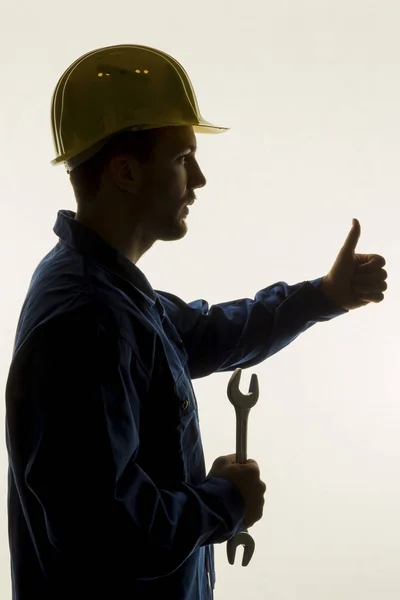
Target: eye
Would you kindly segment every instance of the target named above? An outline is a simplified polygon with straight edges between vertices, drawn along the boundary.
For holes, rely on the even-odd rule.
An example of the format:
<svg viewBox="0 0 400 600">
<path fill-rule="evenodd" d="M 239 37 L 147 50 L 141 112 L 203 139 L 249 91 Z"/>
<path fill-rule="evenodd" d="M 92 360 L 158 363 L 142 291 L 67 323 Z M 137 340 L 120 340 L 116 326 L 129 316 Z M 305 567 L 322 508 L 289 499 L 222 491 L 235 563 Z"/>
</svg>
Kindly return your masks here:
<svg viewBox="0 0 400 600">
<path fill-rule="evenodd" d="M 178 158 L 178 161 L 181 162 L 181 161 L 189 158 L 189 155 L 185 154 L 187 155 L 183 155 Z"/>
</svg>

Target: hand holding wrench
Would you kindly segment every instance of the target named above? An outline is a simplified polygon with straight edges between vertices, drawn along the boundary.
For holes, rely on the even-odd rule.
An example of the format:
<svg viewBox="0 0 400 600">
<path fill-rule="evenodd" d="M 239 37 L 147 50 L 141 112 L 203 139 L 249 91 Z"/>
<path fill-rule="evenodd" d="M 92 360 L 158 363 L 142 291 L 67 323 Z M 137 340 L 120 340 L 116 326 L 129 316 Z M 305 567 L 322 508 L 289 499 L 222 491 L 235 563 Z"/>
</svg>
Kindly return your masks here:
<svg viewBox="0 0 400 600">
<path fill-rule="evenodd" d="M 236 462 L 243 464 L 247 462 L 247 430 L 248 418 L 250 410 L 257 402 L 259 394 L 258 379 L 256 374 L 252 374 L 248 394 L 244 394 L 239 390 L 239 386 L 242 369 L 237 368 L 229 380 L 227 394 L 236 411 Z M 227 542 L 227 556 L 230 564 L 234 564 L 236 549 L 239 545 L 244 545 L 244 553 L 242 562 L 242 566 L 248 565 L 254 553 L 255 547 L 255 543 L 253 539 L 246 529 L 236 535 Z"/>
</svg>

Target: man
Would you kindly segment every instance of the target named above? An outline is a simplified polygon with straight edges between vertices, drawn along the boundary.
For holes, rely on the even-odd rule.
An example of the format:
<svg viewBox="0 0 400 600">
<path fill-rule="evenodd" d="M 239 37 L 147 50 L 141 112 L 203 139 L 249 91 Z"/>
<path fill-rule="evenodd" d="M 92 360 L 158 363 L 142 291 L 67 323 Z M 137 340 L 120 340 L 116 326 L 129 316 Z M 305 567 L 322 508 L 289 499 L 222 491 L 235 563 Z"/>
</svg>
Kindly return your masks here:
<svg viewBox="0 0 400 600">
<path fill-rule="evenodd" d="M 258 292 L 254 300 L 242 299 L 209 307 L 203 299 L 187 304 L 171 293 L 155 291 L 136 264 L 157 240 L 178 240 L 186 234 L 187 208 L 206 181 L 196 159 L 196 133 L 225 131 L 202 119 L 188 75 L 172 57 L 149 47 L 123 45 L 96 50 L 75 61 L 60 79 L 52 99 L 52 128 L 57 155 L 52 164 L 66 164 L 77 202 L 77 211 L 59 211 L 54 230 L 60 241 L 36 267 L 20 317 L 6 391 L 7 446 L 9 457 L 9 529 L 13 600 L 105 599 L 116 600 L 169 597 L 179 600 L 205 600 L 212 597 L 215 582 L 213 544 L 222 543 L 261 518 L 266 488 L 255 460 L 238 466 L 234 454 L 218 458 L 206 475 L 195 397 L 191 379 L 259 364 L 317 322 L 326 321 L 372 301 L 381 302 L 386 287 L 382 256 L 354 254 L 360 231 L 357 220 L 327 277 L 290 286 L 282 281 Z"/>
</svg>

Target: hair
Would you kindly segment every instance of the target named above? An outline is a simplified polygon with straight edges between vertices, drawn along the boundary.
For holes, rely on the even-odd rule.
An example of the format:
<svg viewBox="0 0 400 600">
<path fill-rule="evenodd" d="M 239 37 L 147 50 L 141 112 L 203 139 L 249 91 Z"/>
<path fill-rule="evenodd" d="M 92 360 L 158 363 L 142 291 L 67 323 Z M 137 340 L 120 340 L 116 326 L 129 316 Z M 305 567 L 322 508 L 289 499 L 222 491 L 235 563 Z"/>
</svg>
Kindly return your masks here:
<svg viewBox="0 0 400 600">
<path fill-rule="evenodd" d="M 156 129 L 137 131 L 122 131 L 112 136 L 101 150 L 92 157 L 71 171 L 69 175 L 71 183 L 73 187 L 77 202 L 82 204 L 93 200 L 99 190 L 101 177 L 104 170 L 110 160 L 120 154 L 129 154 L 133 156 L 140 162 L 144 164 L 149 162 L 153 155 L 155 140 L 158 129 Z"/>
</svg>

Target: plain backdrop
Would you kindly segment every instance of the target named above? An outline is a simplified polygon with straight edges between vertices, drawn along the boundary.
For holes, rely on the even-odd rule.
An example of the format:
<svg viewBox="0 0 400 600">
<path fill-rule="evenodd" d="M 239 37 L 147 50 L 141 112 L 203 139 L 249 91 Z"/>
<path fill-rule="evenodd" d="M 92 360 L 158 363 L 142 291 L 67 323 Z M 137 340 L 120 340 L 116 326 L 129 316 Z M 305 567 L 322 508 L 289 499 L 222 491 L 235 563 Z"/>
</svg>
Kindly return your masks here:
<svg viewBox="0 0 400 600">
<path fill-rule="evenodd" d="M 0 52 L 1 348 L 0 379 L 5 388 L 19 314 L 36 264 L 58 241 L 52 230 L 59 210 L 77 208 L 64 167 L 51 167 L 50 99 L 58 78 L 76 58 L 97 47 L 132 42 L 158 48 L 174 56 L 190 74 L 204 118 L 232 129 L 223 135 L 198 135 L 198 160 L 209 182 L 190 211 L 187 237 L 176 243 L 157 243 L 138 264 L 155 288 L 173 292 L 186 301 L 204 297 L 210 304 L 247 297 L 278 281 L 294 284 L 327 274 L 356 217 L 362 230 L 357 251 L 384 255 L 389 277 L 385 300 L 313 327 L 280 353 L 242 374 L 243 387 L 247 388 L 252 371 L 259 375 L 260 400 L 250 414 L 248 455 L 258 461 L 268 487 L 263 519 L 250 530 L 256 541 L 256 552 L 248 568 L 241 567 L 242 548 L 233 567 L 227 563 L 225 543 L 216 547 L 216 600 L 396 600 L 400 599 L 399 369 L 399 332 L 398 300 L 400 292 L 399 192 L 400 86 L 400 4 L 395 0 L 359 0 L 159 1 L 106 3 L 72 0 L 65 4 L 45 1 L 2 0 Z M 195 380 L 207 469 L 218 455 L 235 452 L 235 416 L 226 394 L 229 372 Z M 4 440 L 0 455 L 0 600 L 11 599 L 7 522 L 7 454 Z"/>
</svg>

